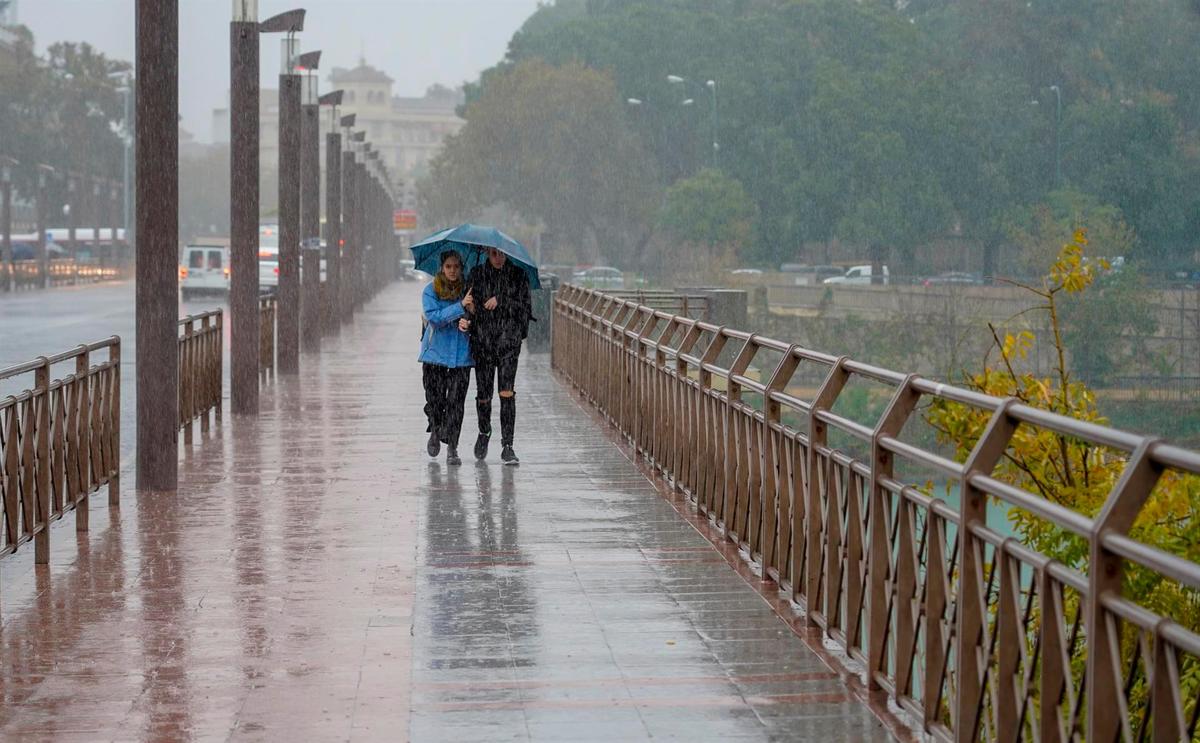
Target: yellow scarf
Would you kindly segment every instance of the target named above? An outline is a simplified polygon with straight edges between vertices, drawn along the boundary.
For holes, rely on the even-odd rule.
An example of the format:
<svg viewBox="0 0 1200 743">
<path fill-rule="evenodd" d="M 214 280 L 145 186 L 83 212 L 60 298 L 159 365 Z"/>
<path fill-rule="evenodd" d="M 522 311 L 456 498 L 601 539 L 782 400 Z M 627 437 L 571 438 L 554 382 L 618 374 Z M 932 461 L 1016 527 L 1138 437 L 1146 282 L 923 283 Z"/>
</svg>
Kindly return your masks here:
<svg viewBox="0 0 1200 743">
<path fill-rule="evenodd" d="M 439 271 L 435 277 L 433 283 L 436 296 L 443 301 L 460 299 L 463 295 L 465 289 L 464 282 L 461 278 L 456 282 L 452 282 L 447 278 L 443 272 Z"/>
</svg>

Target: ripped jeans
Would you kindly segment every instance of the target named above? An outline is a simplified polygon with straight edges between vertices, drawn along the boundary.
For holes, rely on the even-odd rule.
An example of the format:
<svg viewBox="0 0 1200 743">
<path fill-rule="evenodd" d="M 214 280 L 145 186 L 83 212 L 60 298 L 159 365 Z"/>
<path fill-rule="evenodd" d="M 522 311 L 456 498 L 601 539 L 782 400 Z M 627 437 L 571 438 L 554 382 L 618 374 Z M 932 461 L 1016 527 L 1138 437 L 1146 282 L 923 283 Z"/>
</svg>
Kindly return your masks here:
<svg viewBox="0 0 1200 743">
<path fill-rule="evenodd" d="M 520 351 L 519 347 L 493 355 L 477 354 L 475 358 L 476 400 L 480 434 L 490 436 L 492 429 L 491 422 L 492 400 L 496 384 L 501 392 L 501 411 L 500 416 L 502 439 L 502 446 L 512 446 L 515 430 L 516 410 L 515 394 L 504 395 L 505 392 L 513 392 Z"/>
</svg>

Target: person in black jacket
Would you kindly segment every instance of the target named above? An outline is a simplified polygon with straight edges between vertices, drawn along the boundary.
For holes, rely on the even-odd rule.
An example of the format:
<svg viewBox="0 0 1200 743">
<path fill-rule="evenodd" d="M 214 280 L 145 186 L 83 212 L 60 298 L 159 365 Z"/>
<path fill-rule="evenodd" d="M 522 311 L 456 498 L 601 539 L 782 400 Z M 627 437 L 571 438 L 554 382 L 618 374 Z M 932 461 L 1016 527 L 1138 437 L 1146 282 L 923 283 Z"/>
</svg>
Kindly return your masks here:
<svg viewBox="0 0 1200 743">
<path fill-rule="evenodd" d="M 513 449 L 516 415 L 515 379 L 522 342 L 527 335 L 531 312 L 530 287 L 525 273 L 499 250 L 488 248 L 487 260 L 470 272 L 466 285 L 476 303 L 469 334 L 471 352 L 475 365 L 479 435 L 473 452 L 478 460 L 486 459 L 492 430 L 491 421 L 493 390 L 499 387 L 502 454 L 501 459 L 507 465 L 519 464 L 519 460 Z"/>
</svg>

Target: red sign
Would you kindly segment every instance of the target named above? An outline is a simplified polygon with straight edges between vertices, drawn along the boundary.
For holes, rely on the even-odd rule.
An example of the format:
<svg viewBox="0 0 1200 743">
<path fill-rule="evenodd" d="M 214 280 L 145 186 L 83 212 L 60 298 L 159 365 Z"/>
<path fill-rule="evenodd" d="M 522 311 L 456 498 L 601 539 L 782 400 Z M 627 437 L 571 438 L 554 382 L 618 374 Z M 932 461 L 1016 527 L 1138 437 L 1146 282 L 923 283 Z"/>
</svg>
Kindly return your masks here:
<svg viewBox="0 0 1200 743">
<path fill-rule="evenodd" d="M 417 225 L 417 213 L 412 210 L 395 210 L 393 218 L 395 231 L 411 231 L 416 229 Z"/>
</svg>

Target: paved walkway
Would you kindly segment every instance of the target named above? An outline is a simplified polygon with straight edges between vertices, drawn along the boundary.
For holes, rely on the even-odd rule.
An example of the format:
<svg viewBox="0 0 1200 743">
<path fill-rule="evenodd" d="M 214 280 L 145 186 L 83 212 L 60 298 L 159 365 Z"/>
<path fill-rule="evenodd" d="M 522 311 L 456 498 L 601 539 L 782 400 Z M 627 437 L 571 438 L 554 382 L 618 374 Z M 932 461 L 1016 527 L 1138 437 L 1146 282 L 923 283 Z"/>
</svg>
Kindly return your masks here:
<svg viewBox="0 0 1200 743">
<path fill-rule="evenodd" d="M 71 516 L 56 526 L 51 566 L 34 569 L 31 549 L 0 561 L 0 740 L 158 741 L 177 740 L 401 741 L 883 740 L 889 732 L 761 596 L 627 458 L 602 427 L 549 372 L 547 356 L 526 358 L 519 381 L 518 468 L 500 467 L 496 450 L 487 464 L 448 468 L 425 457 L 420 376 L 415 361 L 419 286 L 392 286 L 319 355 L 304 356 L 302 375 L 268 388 L 259 420 L 227 419 L 184 454 L 178 496 L 135 495 L 130 474 L 119 518 L 94 497 L 91 533 L 75 543 Z"/>
</svg>

